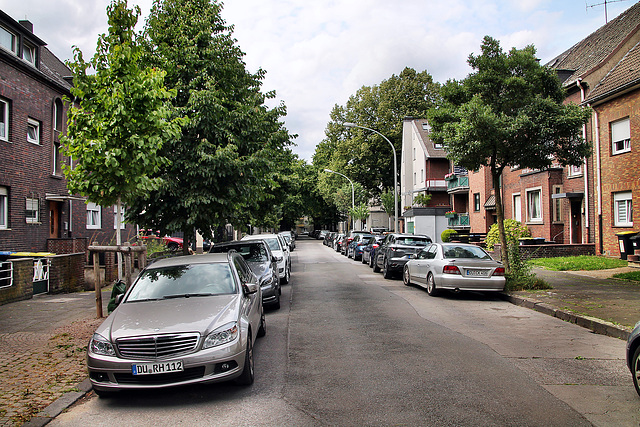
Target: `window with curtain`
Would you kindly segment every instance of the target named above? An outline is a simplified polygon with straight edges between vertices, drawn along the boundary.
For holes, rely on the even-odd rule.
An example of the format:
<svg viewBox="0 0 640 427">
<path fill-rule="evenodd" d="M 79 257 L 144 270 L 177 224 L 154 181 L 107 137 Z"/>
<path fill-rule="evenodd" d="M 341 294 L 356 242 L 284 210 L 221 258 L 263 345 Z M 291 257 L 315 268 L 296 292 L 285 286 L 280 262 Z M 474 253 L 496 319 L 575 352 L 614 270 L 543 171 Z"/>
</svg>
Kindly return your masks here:
<svg viewBox="0 0 640 427">
<path fill-rule="evenodd" d="M 95 203 L 89 202 L 87 205 L 87 216 L 86 229 L 101 229 L 101 207 Z"/>
<path fill-rule="evenodd" d="M 527 192 L 527 220 L 533 222 L 542 222 L 541 196 L 541 189 L 536 189 Z"/>
<path fill-rule="evenodd" d="M 633 226 L 632 209 L 632 192 L 622 192 L 613 194 L 614 202 L 614 225 L 619 226 L 628 227 Z"/>
<path fill-rule="evenodd" d="M 627 118 L 611 123 L 611 132 L 612 150 L 612 154 L 618 154 L 630 151 L 630 122 L 629 118 Z"/>
</svg>

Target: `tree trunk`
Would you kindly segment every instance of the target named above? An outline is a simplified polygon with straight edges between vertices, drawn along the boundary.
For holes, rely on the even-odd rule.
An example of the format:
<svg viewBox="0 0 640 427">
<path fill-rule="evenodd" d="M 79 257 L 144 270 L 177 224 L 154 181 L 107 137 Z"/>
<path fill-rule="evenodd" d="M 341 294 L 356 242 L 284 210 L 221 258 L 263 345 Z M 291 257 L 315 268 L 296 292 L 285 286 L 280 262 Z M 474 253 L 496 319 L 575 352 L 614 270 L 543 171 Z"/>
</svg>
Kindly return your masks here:
<svg viewBox="0 0 640 427">
<path fill-rule="evenodd" d="M 504 214 L 500 181 L 501 170 L 500 172 L 492 168 L 492 177 L 495 191 L 496 209 L 497 218 L 501 248 L 501 259 L 507 273 L 510 272 L 509 253 L 504 225 Z"/>
<path fill-rule="evenodd" d="M 118 197 L 117 202 L 116 209 L 117 209 L 115 217 L 116 225 L 116 245 L 120 247 L 122 242 L 121 239 L 121 225 L 122 221 L 121 214 L 121 208 L 122 204 L 120 196 Z M 122 265 L 122 254 L 119 252 L 116 253 L 117 260 L 118 278 L 119 280 L 123 278 Z"/>
</svg>

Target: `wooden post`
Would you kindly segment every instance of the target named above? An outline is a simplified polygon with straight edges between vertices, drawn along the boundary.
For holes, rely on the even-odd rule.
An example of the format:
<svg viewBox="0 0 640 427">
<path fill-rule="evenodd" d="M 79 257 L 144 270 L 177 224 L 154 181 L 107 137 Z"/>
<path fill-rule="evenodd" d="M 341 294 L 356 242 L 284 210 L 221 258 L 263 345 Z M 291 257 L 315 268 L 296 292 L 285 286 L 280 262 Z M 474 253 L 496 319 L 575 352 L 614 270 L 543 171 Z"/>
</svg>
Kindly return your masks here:
<svg viewBox="0 0 640 427">
<path fill-rule="evenodd" d="M 125 273 L 126 287 L 128 290 L 132 283 L 132 253 L 129 247 L 129 243 L 125 242 L 125 247 L 123 251 L 125 255 Z"/>
<path fill-rule="evenodd" d="M 100 275 L 99 254 L 98 252 L 94 252 L 93 255 L 94 270 L 95 282 L 95 298 L 96 302 L 97 318 L 102 318 L 103 316 L 102 304 L 101 285 Z M 93 245 L 97 245 L 96 241 Z"/>
</svg>

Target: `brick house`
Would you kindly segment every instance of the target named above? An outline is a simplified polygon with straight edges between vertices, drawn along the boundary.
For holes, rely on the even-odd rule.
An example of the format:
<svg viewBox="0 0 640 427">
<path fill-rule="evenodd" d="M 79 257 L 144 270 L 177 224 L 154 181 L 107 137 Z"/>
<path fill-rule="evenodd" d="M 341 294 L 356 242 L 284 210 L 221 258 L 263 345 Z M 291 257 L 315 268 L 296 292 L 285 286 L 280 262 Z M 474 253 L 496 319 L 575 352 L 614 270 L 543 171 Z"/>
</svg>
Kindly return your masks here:
<svg viewBox="0 0 640 427">
<path fill-rule="evenodd" d="M 62 169 L 63 164 L 69 164 L 69 159 L 61 155 L 59 138 L 67 131 L 66 114 L 68 106 L 64 101 L 65 97 L 71 98 L 71 70 L 46 47 L 46 43 L 34 34 L 30 21 L 16 21 L 0 10 L 0 251 L 42 252 L 67 253 L 84 251 L 87 240 L 109 243 L 115 234 L 113 207 L 105 208 L 86 203 L 85 199 L 69 194 Z M 135 227 L 128 225 L 123 234 L 123 241 L 135 236 Z"/>
</svg>

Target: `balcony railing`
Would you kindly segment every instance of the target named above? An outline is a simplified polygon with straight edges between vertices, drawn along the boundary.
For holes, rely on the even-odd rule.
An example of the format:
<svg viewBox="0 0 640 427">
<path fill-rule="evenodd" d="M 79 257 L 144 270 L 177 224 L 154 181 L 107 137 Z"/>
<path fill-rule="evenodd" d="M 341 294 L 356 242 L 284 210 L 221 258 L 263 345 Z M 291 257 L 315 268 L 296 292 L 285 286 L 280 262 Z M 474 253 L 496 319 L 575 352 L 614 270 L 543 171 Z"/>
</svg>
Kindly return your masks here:
<svg viewBox="0 0 640 427">
<path fill-rule="evenodd" d="M 469 213 L 458 213 L 453 217 L 446 218 L 448 219 L 448 227 L 456 229 L 465 228 L 469 228 L 470 226 Z"/>
<path fill-rule="evenodd" d="M 460 192 L 469 191 L 469 177 L 465 175 L 455 175 L 447 179 L 447 193 L 455 193 Z"/>
</svg>

